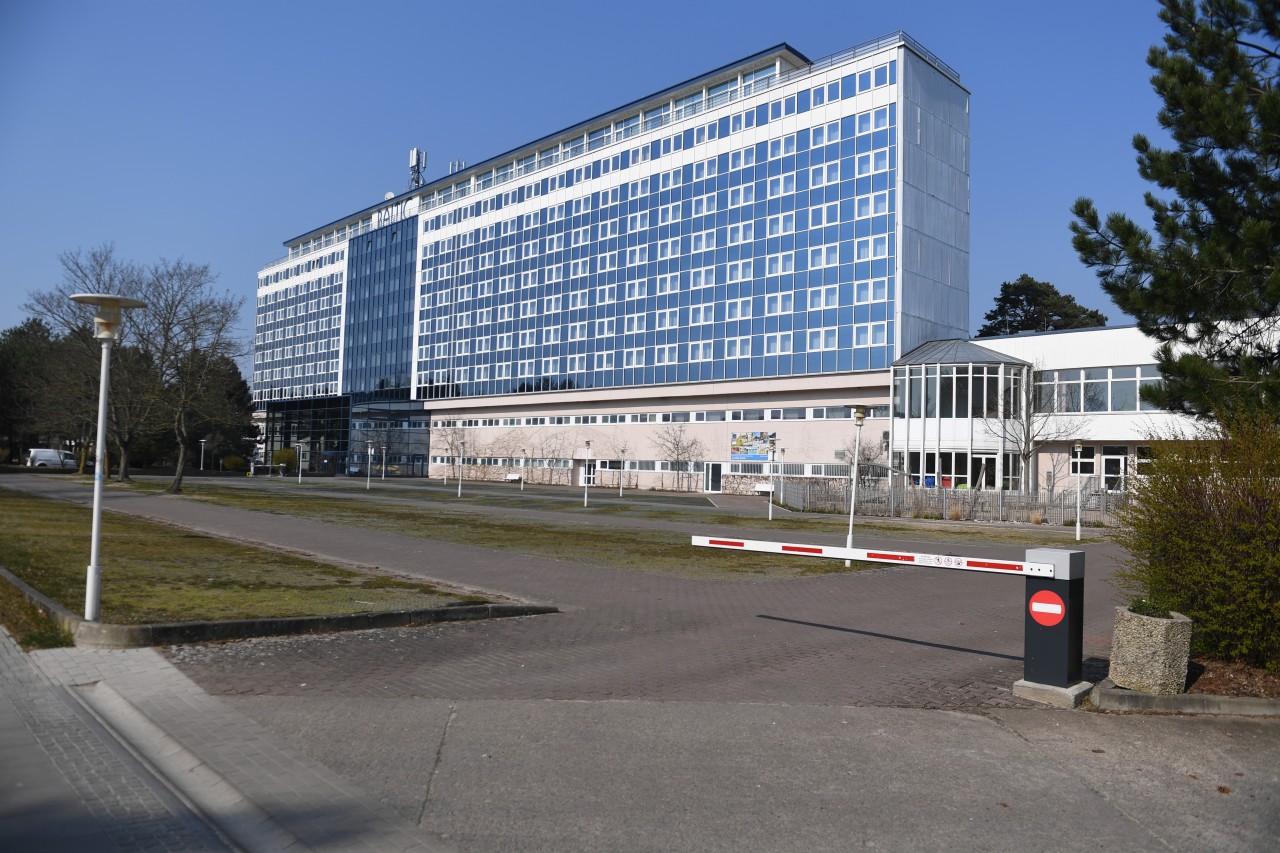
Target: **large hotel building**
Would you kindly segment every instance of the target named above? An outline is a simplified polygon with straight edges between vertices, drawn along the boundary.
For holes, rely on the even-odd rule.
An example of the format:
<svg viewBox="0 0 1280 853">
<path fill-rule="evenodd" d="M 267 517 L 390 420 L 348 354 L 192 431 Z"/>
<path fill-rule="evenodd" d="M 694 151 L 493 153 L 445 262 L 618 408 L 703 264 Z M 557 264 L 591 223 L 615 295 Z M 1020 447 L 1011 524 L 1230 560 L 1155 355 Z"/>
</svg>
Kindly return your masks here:
<svg viewBox="0 0 1280 853">
<path fill-rule="evenodd" d="M 906 34 L 898 33 L 813 61 L 783 43 L 470 166 L 452 164 L 450 173 L 287 241 L 287 256 L 263 268 L 258 279 L 253 394 L 265 417 L 266 452 L 300 446 L 306 470 L 340 476 L 387 464 L 394 475 L 452 475 L 460 465 L 467 477 L 744 492 L 758 485 L 772 452 L 790 474 L 845 477 L 854 433 L 851 406 L 866 407 L 862 441 L 870 451 L 940 485 L 944 433 L 949 486 L 1016 481 L 1017 458 L 976 428 L 935 430 L 890 422 L 891 368 L 898 359 L 930 341 L 968 338 L 969 184 L 969 96 L 957 73 Z M 995 383 L 1006 388 L 1030 363 L 975 347 Z M 899 368 L 902 416 L 908 415 L 909 378 L 930 375 L 919 363 Z M 988 376 L 965 351 L 965 375 Z"/>
<path fill-rule="evenodd" d="M 346 473 L 384 452 L 397 473 L 440 473 L 462 455 L 470 468 L 531 469 L 530 477 L 581 479 L 600 467 L 623 465 L 640 486 L 692 461 L 718 488 L 745 460 L 754 475 L 769 435 L 798 462 L 835 462 L 851 436 L 849 404 L 869 405 L 876 442 L 887 428 L 887 369 L 897 356 L 932 338 L 965 337 L 968 318 L 968 96 L 956 72 L 901 32 L 814 62 L 784 43 L 620 107 L 288 240 L 288 255 L 259 273 L 253 388 L 258 407 L 267 414 L 267 449 L 302 445 L 305 466 L 318 473 Z"/>
</svg>

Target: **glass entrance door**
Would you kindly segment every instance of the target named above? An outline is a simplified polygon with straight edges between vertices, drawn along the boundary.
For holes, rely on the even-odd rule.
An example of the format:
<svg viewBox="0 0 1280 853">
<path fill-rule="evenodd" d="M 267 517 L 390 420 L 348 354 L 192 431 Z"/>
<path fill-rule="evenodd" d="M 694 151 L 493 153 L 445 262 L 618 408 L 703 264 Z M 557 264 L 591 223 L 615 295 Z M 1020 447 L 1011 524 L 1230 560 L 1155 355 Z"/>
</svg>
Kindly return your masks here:
<svg viewBox="0 0 1280 853">
<path fill-rule="evenodd" d="M 1128 448 L 1124 446 L 1103 446 L 1102 469 L 1103 488 L 1109 492 L 1120 492 L 1125 490 L 1128 464 Z"/>
<path fill-rule="evenodd" d="M 705 470 L 704 490 L 709 493 L 720 493 L 722 490 L 722 463 L 708 463 Z"/>
</svg>

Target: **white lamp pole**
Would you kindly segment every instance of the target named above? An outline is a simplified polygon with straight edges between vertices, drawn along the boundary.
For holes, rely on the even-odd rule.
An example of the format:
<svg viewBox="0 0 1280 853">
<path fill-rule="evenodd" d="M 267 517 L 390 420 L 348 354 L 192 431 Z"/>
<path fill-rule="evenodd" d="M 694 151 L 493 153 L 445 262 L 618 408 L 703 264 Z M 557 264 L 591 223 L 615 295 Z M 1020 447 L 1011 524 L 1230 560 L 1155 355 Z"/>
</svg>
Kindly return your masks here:
<svg viewBox="0 0 1280 853">
<path fill-rule="evenodd" d="M 619 467 L 619 498 L 623 497 L 623 488 L 625 476 L 625 453 L 620 454 Z"/>
<path fill-rule="evenodd" d="M 373 447 L 371 443 L 367 443 L 366 448 L 367 452 L 366 457 L 366 490 L 368 491 L 370 487 L 372 460 L 372 453 Z"/>
<path fill-rule="evenodd" d="M 771 442 L 770 446 L 769 461 L 769 473 L 770 477 L 768 495 L 768 520 L 772 521 L 773 513 L 775 470 L 776 450 L 775 445 Z"/>
<path fill-rule="evenodd" d="M 522 460 L 522 465 L 520 475 L 520 490 L 524 492 L 527 470 L 528 466 L 527 461 L 527 451 L 525 448 L 521 448 Z"/>
<path fill-rule="evenodd" d="M 464 441 L 459 444 L 457 483 L 457 497 L 461 498 L 462 492 L 463 466 L 464 460 L 466 443 Z"/>
<path fill-rule="evenodd" d="M 381 448 L 381 479 L 385 481 L 386 469 L 386 452 L 387 448 L 384 444 Z"/>
<path fill-rule="evenodd" d="M 96 306 L 94 321 L 95 335 L 101 342 L 101 358 L 99 400 L 96 439 L 90 563 L 87 568 L 85 619 L 94 623 L 98 620 L 101 576 L 100 558 L 101 512 L 103 486 L 105 477 L 106 419 L 110 373 L 110 356 L 112 343 L 118 338 L 122 309 L 147 307 L 143 301 L 120 296 L 100 294 L 75 294 L 69 298 L 77 303 Z"/>
<path fill-rule="evenodd" d="M 205 448 L 207 439 L 200 439 L 201 449 L 201 455 L 200 470 L 203 472 L 205 469 Z"/>
<path fill-rule="evenodd" d="M 858 469 L 860 458 L 860 436 L 866 414 L 861 406 L 850 406 L 855 422 L 855 439 L 854 458 L 850 468 L 851 474 L 851 480 L 850 509 L 846 547 L 852 550 L 853 540 L 853 526 L 856 507 L 858 476 Z M 846 567 L 851 566 L 851 560 L 845 560 Z"/>
<path fill-rule="evenodd" d="M 296 459 L 298 479 L 298 484 L 301 485 L 302 481 L 302 453 L 303 445 L 299 443 L 294 445 L 296 455 Z"/>
<path fill-rule="evenodd" d="M 583 480 L 584 484 L 584 499 L 583 504 L 584 508 L 588 506 L 588 492 L 590 465 L 590 458 L 591 440 L 585 440 L 586 454 L 584 466 Z"/>
<path fill-rule="evenodd" d="M 1082 485 L 1081 470 L 1082 442 L 1078 439 L 1074 445 L 1074 452 L 1076 460 L 1077 501 L 1076 524 L 1076 541 L 1081 541 L 1081 495 Z"/>
<path fill-rule="evenodd" d="M 784 472 L 785 466 L 785 448 L 779 448 L 779 454 L 778 477 L 779 483 L 778 498 L 780 502 L 783 498 L 782 493 L 785 487 L 785 476 Z"/>
</svg>

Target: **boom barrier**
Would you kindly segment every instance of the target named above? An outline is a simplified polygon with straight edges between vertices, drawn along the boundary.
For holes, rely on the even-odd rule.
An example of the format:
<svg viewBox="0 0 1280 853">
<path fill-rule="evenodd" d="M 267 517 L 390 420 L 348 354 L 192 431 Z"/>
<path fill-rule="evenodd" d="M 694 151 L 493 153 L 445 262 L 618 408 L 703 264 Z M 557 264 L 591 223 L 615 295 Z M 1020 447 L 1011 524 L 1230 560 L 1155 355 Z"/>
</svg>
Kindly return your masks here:
<svg viewBox="0 0 1280 853">
<path fill-rule="evenodd" d="M 1029 549 L 1023 561 L 943 554 L 934 554 L 745 539 L 693 535 L 692 546 L 877 563 L 1024 576 L 1026 583 L 1026 606 L 1024 612 L 1024 678 L 1014 684 L 1014 694 L 1046 702 L 1072 706 L 1078 704 L 1093 685 L 1082 681 L 1084 551 L 1060 549 Z"/>
</svg>

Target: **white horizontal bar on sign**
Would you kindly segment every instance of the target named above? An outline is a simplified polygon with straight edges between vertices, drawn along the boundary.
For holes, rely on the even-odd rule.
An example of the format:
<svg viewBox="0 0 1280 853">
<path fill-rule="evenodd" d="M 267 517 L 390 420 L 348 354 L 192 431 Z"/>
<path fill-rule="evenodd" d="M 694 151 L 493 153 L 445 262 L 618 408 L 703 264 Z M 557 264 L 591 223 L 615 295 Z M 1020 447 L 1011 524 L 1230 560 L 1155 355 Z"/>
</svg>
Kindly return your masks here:
<svg viewBox="0 0 1280 853">
<path fill-rule="evenodd" d="M 1054 571 L 1052 564 L 947 555 L 889 551 L 881 549 L 866 549 L 742 539 L 727 537 L 695 536 L 691 538 L 693 546 L 803 556 L 815 556 L 836 559 L 897 564 L 903 564 L 971 571 L 1044 577 L 1053 577 Z"/>
</svg>

